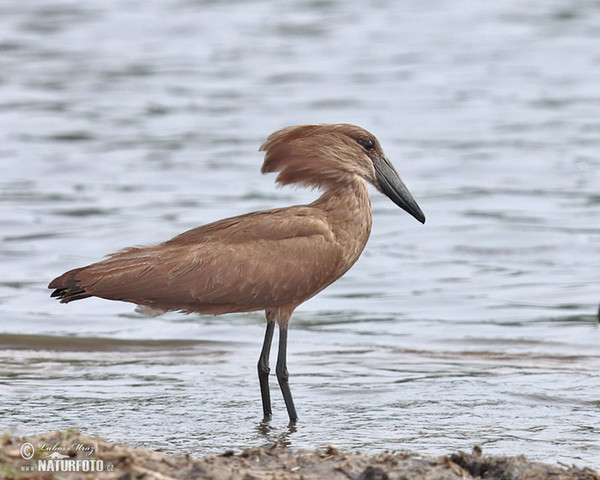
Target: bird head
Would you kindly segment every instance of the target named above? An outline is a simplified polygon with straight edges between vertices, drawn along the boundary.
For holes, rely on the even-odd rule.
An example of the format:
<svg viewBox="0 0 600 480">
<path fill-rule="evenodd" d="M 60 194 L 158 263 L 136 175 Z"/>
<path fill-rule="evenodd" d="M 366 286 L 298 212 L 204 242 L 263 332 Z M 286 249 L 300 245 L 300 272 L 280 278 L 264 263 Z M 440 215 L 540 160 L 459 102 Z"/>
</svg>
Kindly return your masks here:
<svg viewBox="0 0 600 480">
<path fill-rule="evenodd" d="M 375 136 L 358 126 L 347 124 L 320 124 L 288 127 L 271 134 L 259 149 L 266 152 L 261 171 L 265 173 L 279 171 L 276 181 L 283 185 L 297 183 L 326 190 L 349 183 L 359 177 L 375 186 L 377 190 L 389 197 L 393 202 L 421 222 L 425 223 L 425 216 L 385 154 L 379 142 Z"/>
</svg>

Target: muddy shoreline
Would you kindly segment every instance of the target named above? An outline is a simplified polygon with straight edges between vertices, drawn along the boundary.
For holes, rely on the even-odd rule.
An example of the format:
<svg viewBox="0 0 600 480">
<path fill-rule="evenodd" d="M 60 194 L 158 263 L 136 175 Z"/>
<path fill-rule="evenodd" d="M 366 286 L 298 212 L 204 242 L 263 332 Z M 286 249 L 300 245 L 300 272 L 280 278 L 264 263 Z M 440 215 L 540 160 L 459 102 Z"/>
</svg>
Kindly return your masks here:
<svg viewBox="0 0 600 480">
<path fill-rule="evenodd" d="M 559 464 L 551 465 L 529 461 L 524 456 L 508 457 L 484 455 L 479 447 L 474 447 L 471 453 L 462 452 L 436 457 L 404 452 L 366 455 L 341 451 L 333 446 L 313 451 L 296 451 L 278 447 L 250 448 L 238 453 L 226 451 L 219 455 L 194 458 L 189 455 L 170 455 L 145 449 L 139 449 L 70 431 L 26 437 L 4 435 L 1 440 L 0 459 L 0 478 L 25 480 L 78 479 L 124 480 L 133 479 L 151 480 L 190 479 L 235 480 L 324 480 L 426 480 L 430 479 L 449 480 L 491 479 L 514 480 L 552 479 L 557 480 L 600 480 L 600 475 L 592 469 Z"/>
</svg>

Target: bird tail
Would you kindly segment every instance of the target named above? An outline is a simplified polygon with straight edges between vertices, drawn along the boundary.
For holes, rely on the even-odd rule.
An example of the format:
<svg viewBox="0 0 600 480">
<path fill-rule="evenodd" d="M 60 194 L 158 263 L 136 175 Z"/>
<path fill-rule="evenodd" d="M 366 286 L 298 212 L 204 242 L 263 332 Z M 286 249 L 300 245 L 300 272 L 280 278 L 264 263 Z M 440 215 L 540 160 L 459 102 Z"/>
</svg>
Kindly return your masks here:
<svg viewBox="0 0 600 480">
<path fill-rule="evenodd" d="M 55 289 L 50 296 L 59 299 L 61 303 L 65 303 L 90 297 L 92 294 L 86 292 L 85 289 L 78 285 L 76 277 L 85 267 L 82 267 L 71 270 L 52 280 L 48 286 L 51 289 Z"/>
</svg>

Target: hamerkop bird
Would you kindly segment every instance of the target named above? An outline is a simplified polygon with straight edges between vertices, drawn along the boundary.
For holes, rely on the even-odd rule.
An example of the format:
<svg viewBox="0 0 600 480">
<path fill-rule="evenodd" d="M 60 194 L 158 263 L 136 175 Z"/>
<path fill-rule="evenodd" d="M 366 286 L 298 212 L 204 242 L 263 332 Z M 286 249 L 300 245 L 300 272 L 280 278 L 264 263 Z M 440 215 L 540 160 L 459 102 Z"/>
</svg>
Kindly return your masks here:
<svg viewBox="0 0 600 480">
<path fill-rule="evenodd" d="M 262 172 L 280 172 L 275 181 L 283 185 L 296 183 L 319 189 L 323 194 L 311 204 L 250 213 L 222 220 L 192 229 L 156 246 L 128 248 L 112 254 L 105 260 L 66 272 L 51 282 L 52 295 L 64 303 L 93 296 L 135 303 L 140 307 L 157 311 L 173 310 L 211 314 L 265 310 L 267 326 L 258 366 L 263 411 L 266 418 L 272 415 L 268 381 L 270 351 L 275 322 L 279 324 L 279 341 L 276 373 L 291 422 L 296 421 L 297 415 L 288 383 L 286 360 L 288 322 L 295 308 L 341 277 L 357 261 L 367 242 L 371 229 L 372 217 L 367 182 L 386 195 L 396 204 L 424 224 L 425 217 L 373 135 L 360 127 L 347 124 L 290 126 L 271 134 L 260 148 L 265 154 Z"/>
</svg>

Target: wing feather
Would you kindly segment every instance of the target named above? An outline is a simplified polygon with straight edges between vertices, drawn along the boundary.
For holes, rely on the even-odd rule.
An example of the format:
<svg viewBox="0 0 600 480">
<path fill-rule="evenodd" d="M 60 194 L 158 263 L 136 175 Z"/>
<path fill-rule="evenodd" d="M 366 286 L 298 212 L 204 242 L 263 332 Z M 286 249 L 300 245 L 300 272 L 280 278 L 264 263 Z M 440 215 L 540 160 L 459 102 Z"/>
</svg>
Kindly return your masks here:
<svg viewBox="0 0 600 480">
<path fill-rule="evenodd" d="M 318 216 L 308 207 L 292 207 L 231 218 L 191 230 L 157 246 L 129 248 L 111 255 L 108 259 L 78 270 L 70 274 L 76 285 L 76 295 L 92 295 L 104 298 L 127 301 L 154 308 L 212 313 L 259 310 L 272 307 L 298 304 L 314 295 L 345 273 L 342 248 L 333 235 L 321 211 Z M 51 284 L 60 285 L 60 277 Z"/>
</svg>

